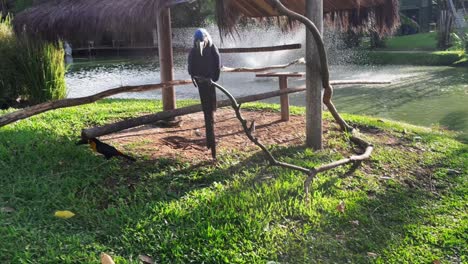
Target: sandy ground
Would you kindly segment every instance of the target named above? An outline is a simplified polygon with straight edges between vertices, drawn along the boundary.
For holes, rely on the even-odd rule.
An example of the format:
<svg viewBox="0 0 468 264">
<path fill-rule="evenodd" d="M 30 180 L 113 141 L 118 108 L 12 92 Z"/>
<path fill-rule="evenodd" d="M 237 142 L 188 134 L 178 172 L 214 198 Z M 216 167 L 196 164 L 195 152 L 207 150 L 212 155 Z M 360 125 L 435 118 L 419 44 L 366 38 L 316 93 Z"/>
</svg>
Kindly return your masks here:
<svg viewBox="0 0 468 264">
<path fill-rule="evenodd" d="M 203 114 L 200 112 L 182 117 L 182 121 L 178 127 L 166 128 L 148 125 L 128 130 L 100 138 L 106 142 L 124 149 L 128 147 L 135 153 L 153 158 L 178 158 L 184 160 L 211 160 L 211 152 L 205 147 L 205 134 Z M 289 122 L 281 122 L 280 112 L 242 111 L 243 117 L 249 121 L 255 120 L 255 135 L 263 144 L 268 145 L 274 144 L 283 146 L 298 145 L 303 145 L 305 141 L 305 117 L 291 115 Z M 259 150 L 246 136 L 233 110 L 226 108 L 215 111 L 215 130 L 218 153 L 240 150 L 244 152 L 258 151 Z M 324 124 L 324 132 L 327 131 L 328 123 Z"/>
</svg>

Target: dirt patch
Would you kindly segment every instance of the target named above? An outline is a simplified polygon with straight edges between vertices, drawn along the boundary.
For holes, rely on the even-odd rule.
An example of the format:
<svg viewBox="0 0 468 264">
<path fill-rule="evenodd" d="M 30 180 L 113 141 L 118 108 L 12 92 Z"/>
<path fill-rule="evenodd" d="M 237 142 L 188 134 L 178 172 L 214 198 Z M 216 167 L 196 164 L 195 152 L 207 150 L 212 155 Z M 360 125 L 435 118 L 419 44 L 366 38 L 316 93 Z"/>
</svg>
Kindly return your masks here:
<svg viewBox="0 0 468 264">
<path fill-rule="evenodd" d="M 201 112 L 188 115 L 182 117 L 182 121 L 178 127 L 164 128 L 151 125 L 147 125 L 103 137 L 101 139 L 124 150 L 130 151 L 137 156 L 146 156 L 152 159 L 165 158 L 174 158 L 191 161 L 198 161 L 211 160 L 211 155 L 206 146 L 203 114 Z M 243 110 L 242 115 L 250 122 L 255 120 L 255 135 L 264 145 L 295 146 L 303 146 L 305 141 L 305 117 L 301 115 L 291 115 L 289 121 L 285 122 L 281 121 L 280 112 L 250 111 Z M 217 109 L 215 116 L 215 130 L 218 153 L 237 151 L 247 154 L 259 150 L 246 136 L 234 112 L 227 108 Z M 401 139 L 377 128 L 364 133 L 379 142 L 384 138 L 388 145 L 401 145 Z M 327 147 L 327 137 L 333 137 L 340 133 L 335 123 L 324 121 L 323 126 L 325 147 Z"/>
<path fill-rule="evenodd" d="M 210 152 L 206 147 L 204 123 L 203 113 L 195 113 L 181 117 L 182 121 L 179 127 L 169 128 L 162 128 L 151 125 L 147 125 L 103 137 L 101 138 L 110 144 L 129 149 L 133 152 L 153 158 L 179 158 L 183 160 L 210 160 L 211 156 Z M 273 144 L 282 146 L 303 145 L 305 140 L 305 120 L 304 116 L 300 116 L 292 115 L 288 122 L 281 121 L 280 113 L 275 112 L 243 111 L 243 116 L 250 122 L 255 120 L 255 135 L 263 143 L 267 145 Z M 215 131 L 217 143 L 217 148 L 219 153 L 235 150 L 241 150 L 245 152 L 257 151 L 258 149 L 245 135 L 240 124 L 233 111 L 229 109 L 218 109 L 215 114 Z M 324 131 L 326 132 L 328 128 L 328 123 L 324 123 Z"/>
</svg>

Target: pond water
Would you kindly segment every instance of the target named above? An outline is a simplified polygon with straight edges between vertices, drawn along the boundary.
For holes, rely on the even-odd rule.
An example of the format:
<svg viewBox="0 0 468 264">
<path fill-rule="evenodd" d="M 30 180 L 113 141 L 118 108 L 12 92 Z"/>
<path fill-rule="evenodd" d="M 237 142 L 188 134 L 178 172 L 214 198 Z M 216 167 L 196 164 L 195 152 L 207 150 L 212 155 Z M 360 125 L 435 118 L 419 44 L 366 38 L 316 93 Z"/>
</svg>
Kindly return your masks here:
<svg viewBox="0 0 468 264">
<path fill-rule="evenodd" d="M 331 80 L 348 80 L 355 79 L 381 81 L 391 81 L 389 85 L 352 85 L 336 87 L 333 100 L 339 111 L 356 114 L 377 116 L 424 126 L 440 126 L 462 132 L 460 139 L 468 142 L 468 70 L 463 68 L 440 67 L 402 66 L 362 66 L 346 64 L 331 67 Z M 80 97 L 123 85 L 139 85 L 159 82 L 159 68 L 156 57 L 140 57 L 136 58 L 75 59 L 66 75 L 69 97 Z M 222 73 L 219 83 L 227 88 L 236 96 L 240 96 L 265 92 L 278 89 L 278 78 L 257 78 L 254 73 Z M 284 52 L 276 52 L 273 54 L 256 56 L 223 54 L 223 64 L 230 67 L 237 66 L 247 66 L 252 67 L 272 64 L 263 61 L 271 61 L 273 56 L 276 63 L 288 63 L 292 55 Z M 186 54 L 175 54 L 175 79 L 189 79 L 186 69 Z M 178 99 L 198 99 L 198 91 L 191 85 L 176 87 L 176 94 Z M 161 99 L 161 91 L 149 91 L 141 93 L 128 93 L 114 96 L 118 98 Z M 291 104 L 301 106 L 305 104 L 304 94 L 294 94 L 289 96 Z M 290 85 L 295 86 L 304 84 L 304 80 L 291 78 Z M 288 68 L 288 71 L 305 71 L 304 66 L 300 65 Z M 267 102 L 278 102 L 277 98 Z M 252 58 L 262 58 L 253 61 Z"/>
</svg>

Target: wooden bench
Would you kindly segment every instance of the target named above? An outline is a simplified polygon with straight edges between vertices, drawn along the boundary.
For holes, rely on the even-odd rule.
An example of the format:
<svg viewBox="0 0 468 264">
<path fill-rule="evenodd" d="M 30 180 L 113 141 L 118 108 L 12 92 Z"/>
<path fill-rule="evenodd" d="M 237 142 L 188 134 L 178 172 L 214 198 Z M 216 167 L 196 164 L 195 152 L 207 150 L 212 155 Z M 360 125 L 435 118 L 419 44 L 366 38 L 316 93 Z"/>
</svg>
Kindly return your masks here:
<svg viewBox="0 0 468 264">
<path fill-rule="evenodd" d="M 288 87 L 288 77 L 303 77 L 305 76 L 305 72 L 265 72 L 261 73 L 257 73 L 255 77 L 278 77 L 279 81 L 279 88 L 280 90 L 289 88 Z M 288 121 L 289 119 L 289 96 L 288 94 L 284 94 L 280 96 L 281 114 L 281 120 L 284 121 Z"/>
</svg>

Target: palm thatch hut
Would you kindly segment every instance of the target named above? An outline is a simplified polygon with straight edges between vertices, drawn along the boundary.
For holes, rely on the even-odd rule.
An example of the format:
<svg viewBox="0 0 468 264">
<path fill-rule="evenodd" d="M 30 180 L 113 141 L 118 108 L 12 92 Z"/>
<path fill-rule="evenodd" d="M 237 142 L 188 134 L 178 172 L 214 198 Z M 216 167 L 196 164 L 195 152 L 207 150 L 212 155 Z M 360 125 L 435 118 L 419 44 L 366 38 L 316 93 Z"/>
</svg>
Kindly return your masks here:
<svg viewBox="0 0 468 264">
<path fill-rule="evenodd" d="M 361 31 L 372 30 L 382 35 L 389 34 L 393 32 L 399 23 L 399 0 L 323 0 L 323 4 L 324 18 L 329 24 L 342 30 L 348 30 Z M 246 17 L 263 19 L 268 18 L 276 18 L 281 25 L 290 27 L 294 25 L 294 21 L 282 21 L 277 12 L 268 2 L 268 0 L 217 0 L 217 19 L 219 29 L 225 33 L 233 33 L 233 30 L 241 19 Z M 305 15 L 306 0 L 282 0 L 281 2 L 289 9 L 300 14 Z"/>
<path fill-rule="evenodd" d="M 132 40 L 136 40 L 140 37 L 148 38 L 157 25 L 156 15 L 162 8 L 185 2 L 191 2 L 187 0 L 51 0 L 32 7 L 18 14 L 15 18 L 14 24 L 17 31 L 25 31 L 31 34 L 39 35 L 46 39 L 88 40 L 97 39 L 106 34 L 110 38 Z M 381 34 L 391 33 L 399 22 L 398 9 L 398 0 L 324 0 L 324 12 L 327 20 L 340 29 L 367 30 L 372 26 Z M 216 0 L 216 15 L 219 28 L 224 33 L 232 33 L 239 21 L 244 17 L 265 19 L 266 18 L 278 18 L 278 14 L 266 0 Z M 283 0 L 284 5 L 294 11 L 303 14 L 305 13 L 305 0 Z M 291 26 L 295 23 L 291 21 L 281 24 Z"/>
<path fill-rule="evenodd" d="M 59 38 L 75 42 L 81 40 L 98 40 L 104 37 L 120 40 L 123 39 L 132 41 L 142 37 L 147 37 L 156 27 L 157 22 L 156 15 L 164 7 L 187 1 L 161 0 L 50 0 L 34 6 L 23 11 L 16 15 L 14 22 L 16 31 L 23 31 L 49 40 L 53 40 Z"/>
</svg>

